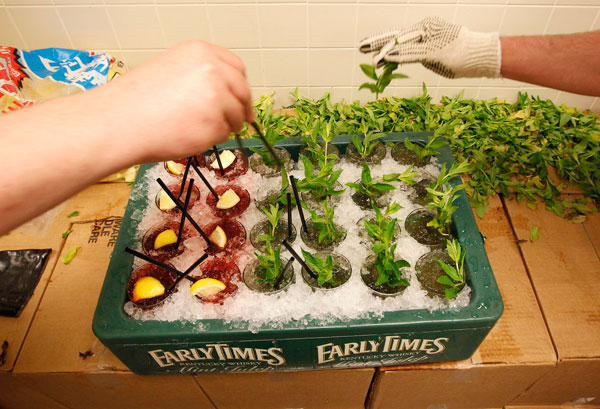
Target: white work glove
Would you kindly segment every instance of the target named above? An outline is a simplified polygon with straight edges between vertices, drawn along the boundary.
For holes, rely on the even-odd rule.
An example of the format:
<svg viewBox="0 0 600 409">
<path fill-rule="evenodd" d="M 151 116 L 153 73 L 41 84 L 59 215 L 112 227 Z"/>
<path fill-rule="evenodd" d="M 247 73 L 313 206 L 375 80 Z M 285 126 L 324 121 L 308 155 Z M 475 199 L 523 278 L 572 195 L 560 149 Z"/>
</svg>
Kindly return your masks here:
<svg viewBox="0 0 600 409">
<path fill-rule="evenodd" d="M 488 33 L 474 32 L 462 26 L 451 24 L 437 17 L 428 17 L 410 27 L 380 34 L 360 40 L 359 49 L 362 53 L 378 52 L 373 56 L 374 65 L 381 68 L 387 61 L 402 64 L 419 62 L 424 66 L 438 74 L 448 78 L 473 77 L 487 77 L 496 78 L 500 77 L 501 54 L 499 36 L 497 32 Z"/>
</svg>

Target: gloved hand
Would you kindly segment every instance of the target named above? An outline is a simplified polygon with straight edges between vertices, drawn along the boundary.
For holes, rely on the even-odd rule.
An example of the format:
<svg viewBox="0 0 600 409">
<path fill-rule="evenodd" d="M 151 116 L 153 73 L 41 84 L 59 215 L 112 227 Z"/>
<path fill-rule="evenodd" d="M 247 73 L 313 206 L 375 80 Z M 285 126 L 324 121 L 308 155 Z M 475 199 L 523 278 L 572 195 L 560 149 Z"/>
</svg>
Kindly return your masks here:
<svg viewBox="0 0 600 409">
<path fill-rule="evenodd" d="M 387 62 L 393 62 L 401 64 L 420 62 L 427 68 L 442 76 L 449 78 L 472 77 L 487 77 L 496 78 L 500 77 L 501 56 L 499 34 L 495 32 L 489 33 L 474 32 L 462 26 L 451 24 L 437 17 L 428 17 L 414 25 L 407 28 L 380 34 L 360 40 L 359 50 L 364 53 L 377 52 L 373 58 L 375 66 L 380 67 Z"/>
</svg>

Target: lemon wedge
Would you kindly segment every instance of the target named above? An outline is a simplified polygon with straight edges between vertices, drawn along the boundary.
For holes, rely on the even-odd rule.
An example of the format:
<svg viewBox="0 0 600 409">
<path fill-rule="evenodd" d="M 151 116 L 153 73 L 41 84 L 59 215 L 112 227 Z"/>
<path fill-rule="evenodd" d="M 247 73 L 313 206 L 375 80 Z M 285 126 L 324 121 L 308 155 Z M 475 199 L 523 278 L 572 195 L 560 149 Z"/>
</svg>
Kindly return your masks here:
<svg viewBox="0 0 600 409">
<path fill-rule="evenodd" d="M 165 289 L 161 282 L 155 278 L 150 276 L 145 276 L 136 281 L 133 291 L 132 297 L 132 301 L 136 302 L 140 300 L 145 299 L 156 297 L 164 294 Z"/>
<path fill-rule="evenodd" d="M 185 165 L 178 163 L 174 161 L 167 161 L 166 164 L 168 170 L 173 174 L 177 175 L 181 175 L 185 169 Z"/>
<path fill-rule="evenodd" d="M 226 246 L 227 242 L 227 238 L 225 233 L 221 226 L 217 226 L 211 234 L 210 233 L 209 239 L 216 245 L 222 249 Z"/>
<path fill-rule="evenodd" d="M 173 244 L 177 242 L 177 235 L 173 230 L 169 229 L 164 231 L 157 235 L 154 242 L 154 249 L 158 249 L 167 245 Z"/>
<path fill-rule="evenodd" d="M 225 169 L 228 167 L 235 161 L 236 157 L 234 153 L 229 150 L 223 150 L 219 155 L 223 169 Z M 211 168 L 215 169 L 219 169 L 218 161 L 215 159 L 211 164 Z"/>
<path fill-rule="evenodd" d="M 162 210 L 170 210 L 175 208 L 176 204 L 167 193 L 163 190 L 161 190 L 159 200 L 159 208 Z"/>
<path fill-rule="evenodd" d="M 190 291 L 191 294 L 200 297 L 206 297 L 214 295 L 220 292 L 226 288 L 226 285 L 222 282 L 216 279 L 210 278 L 204 278 L 197 281 L 191 286 Z"/>
<path fill-rule="evenodd" d="M 240 197 L 232 189 L 228 189 L 223 195 L 219 196 L 219 199 L 216 205 L 217 209 L 229 209 L 233 207 L 240 202 Z"/>
</svg>

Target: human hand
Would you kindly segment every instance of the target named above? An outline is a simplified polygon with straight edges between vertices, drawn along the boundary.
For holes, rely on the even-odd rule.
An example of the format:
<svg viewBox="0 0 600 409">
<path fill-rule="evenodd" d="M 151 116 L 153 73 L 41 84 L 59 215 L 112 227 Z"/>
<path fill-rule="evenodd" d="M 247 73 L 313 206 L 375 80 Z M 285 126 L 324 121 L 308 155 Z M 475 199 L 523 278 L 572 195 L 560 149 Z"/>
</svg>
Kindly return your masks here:
<svg viewBox="0 0 600 409">
<path fill-rule="evenodd" d="M 462 26 L 451 24 L 437 17 L 428 17 L 409 27 L 372 36 L 361 40 L 359 44 L 359 50 L 364 53 L 376 52 L 373 58 L 374 66 L 381 67 L 387 62 L 393 62 L 401 64 L 412 63 L 419 63 L 438 74 L 448 78 L 471 77 L 489 77 L 496 78 L 500 76 L 500 65 L 501 59 L 499 35 L 497 32 L 489 33 L 474 32 Z"/>
<path fill-rule="evenodd" d="M 118 116 L 117 121 L 124 129 L 115 129 L 122 137 L 119 143 L 129 143 L 128 148 L 137 153 L 140 162 L 156 161 L 179 158 L 206 151 L 211 146 L 225 141 L 231 133 L 240 131 L 244 121 L 253 121 L 255 116 L 252 105 L 250 88 L 247 82 L 243 63 L 237 56 L 225 49 L 199 40 L 192 40 L 184 42 L 152 59 L 106 86 L 107 90 L 112 93 L 112 115 Z"/>
</svg>

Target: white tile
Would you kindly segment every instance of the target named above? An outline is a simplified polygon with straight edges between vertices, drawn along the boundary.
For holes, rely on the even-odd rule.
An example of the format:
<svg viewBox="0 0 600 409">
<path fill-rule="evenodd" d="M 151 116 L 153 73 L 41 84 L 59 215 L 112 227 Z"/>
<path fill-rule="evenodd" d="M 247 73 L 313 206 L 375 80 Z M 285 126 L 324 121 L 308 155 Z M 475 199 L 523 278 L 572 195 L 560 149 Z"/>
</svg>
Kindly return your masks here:
<svg viewBox="0 0 600 409">
<path fill-rule="evenodd" d="M 358 3 L 356 2 L 361 0 L 307 0 L 307 3 L 311 4 L 312 3 L 340 3 L 353 4 Z M 382 0 L 382 2 L 385 2 L 387 0 Z M 407 1 L 409 0 L 405 0 Z"/>
<path fill-rule="evenodd" d="M 332 103 L 344 102 L 345 103 L 352 103 L 352 97 L 355 87 L 309 87 L 309 98 L 314 100 L 319 99 L 329 92 Z"/>
<path fill-rule="evenodd" d="M 17 27 L 30 49 L 35 49 L 52 47 L 73 48 L 72 44 L 63 26 L 56 9 L 48 7 L 9 7 L 8 11 L 12 17 Z"/>
<path fill-rule="evenodd" d="M 437 85 L 443 87 L 478 87 L 487 80 L 484 78 L 455 78 L 451 79 L 440 76 Z"/>
<path fill-rule="evenodd" d="M 40 5 L 52 5 L 54 1 L 50 0 L 4 0 L 4 4 L 7 6 L 21 6 Z"/>
<path fill-rule="evenodd" d="M 598 6 L 600 2 L 597 0 L 557 0 L 555 5 L 575 6 L 579 5 L 584 6 Z"/>
<path fill-rule="evenodd" d="M 358 3 L 361 4 L 371 4 L 369 3 L 385 4 L 389 3 L 390 4 L 401 5 L 406 5 L 412 2 L 409 1 L 411 0 L 400 0 L 396 1 L 392 0 L 359 0 Z M 398 25 L 402 24 L 401 20 L 398 24 Z"/>
<path fill-rule="evenodd" d="M 259 5 L 258 9 L 259 29 L 261 45 L 266 48 L 279 47 L 287 48 L 296 47 L 306 47 L 308 43 L 307 14 L 307 6 L 295 4 L 282 4 L 278 5 Z"/>
<path fill-rule="evenodd" d="M 453 4 L 457 3 L 457 0 L 411 0 L 411 4 Z"/>
<path fill-rule="evenodd" d="M 486 100 L 490 100 L 494 98 L 500 100 L 504 100 L 512 103 L 516 101 L 520 89 L 516 88 L 489 88 L 481 87 L 478 94 L 477 99 Z"/>
<path fill-rule="evenodd" d="M 356 47 L 356 28 L 357 6 L 347 4 L 331 5 L 309 4 L 309 47 Z"/>
<path fill-rule="evenodd" d="M 514 88 L 531 87 L 531 84 L 524 82 L 503 78 L 491 79 L 493 78 L 482 78 L 481 86 L 485 87 Z"/>
<path fill-rule="evenodd" d="M 565 34 L 586 31 L 591 29 L 600 7 L 555 7 L 546 30 L 545 34 Z"/>
<path fill-rule="evenodd" d="M 137 5 L 135 6 L 111 6 L 107 7 L 108 13 L 118 38 L 123 49 L 150 49 L 165 48 L 165 41 L 155 6 Z"/>
<path fill-rule="evenodd" d="M 524 87 L 519 89 L 533 97 L 538 97 L 543 100 L 549 100 L 554 101 L 558 95 L 560 91 L 554 89 L 542 87 Z"/>
<path fill-rule="evenodd" d="M 2 45 L 7 46 L 24 49 L 27 49 L 28 47 L 20 35 L 17 29 L 11 20 L 6 9 L 1 7 L 0 12 L 0 37 L 2 40 Z"/>
<path fill-rule="evenodd" d="M 208 5 L 209 22 L 214 42 L 219 45 L 229 48 L 255 48 L 259 47 L 259 34 L 257 12 L 256 5 Z"/>
<path fill-rule="evenodd" d="M 264 95 L 269 95 L 273 94 L 274 102 L 274 108 L 279 109 L 290 105 L 295 102 L 295 98 L 291 94 L 297 91 L 300 97 L 309 98 L 309 93 L 308 88 L 304 87 L 264 87 Z"/>
<path fill-rule="evenodd" d="M 230 4 L 237 4 L 241 3 L 244 4 L 248 3 L 253 4 L 256 2 L 253 0 L 206 0 L 207 5 L 208 4 L 223 4 L 221 3 Z"/>
<path fill-rule="evenodd" d="M 496 4 L 497 5 L 502 5 L 506 4 L 508 0 L 459 0 L 458 3 L 461 4 L 476 4 L 481 5 L 485 4 L 492 5 Z"/>
<path fill-rule="evenodd" d="M 264 83 L 263 76 L 262 62 L 261 53 L 260 49 L 247 50 L 243 49 L 241 50 L 230 50 L 242 59 L 246 68 L 246 76 L 249 83 L 252 87 L 260 86 L 262 87 Z"/>
<path fill-rule="evenodd" d="M 352 49 L 313 49 L 309 51 L 309 86 L 352 86 L 352 68 L 355 64 L 354 56 L 357 52 Z"/>
<path fill-rule="evenodd" d="M 205 5 L 174 5 L 172 6 L 157 6 L 158 16 L 160 20 L 165 34 L 166 46 L 171 47 L 183 41 L 190 39 L 201 39 L 210 42 L 212 42 Z"/>
<path fill-rule="evenodd" d="M 251 95 L 252 101 L 257 101 L 261 96 L 266 95 L 265 88 L 263 87 L 252 87 L 251 90 Z"/>
<path fill-rule="evenodd" d="M 501 36 L 539 35 L 543 33 L 551 13 L 552 7 L 513 6 L 508 6 L 506 12 L 500 31 Z"/>
<path fill-rule="evenodd" d="M 160 50 L 123 50 L 122 55 L 129 71 L 133 70 L 133 69 L 154 57 L 158 55 L 163 51 Z"/>
<path fill-rule="evenodd" d="M 265 87 L 304 87 L 308 85 L 307 64 L 308 66 L 308 50 L 283 50 L 279 49 L 275 50 L 263 50 L 263 58 L 265 78 Z"/>
<path fill-rule="evenodd" d="M 156 5 L 169 4 L 199 4 L 203 5 L 205 2 L 201 0 L 200 1 L 196 0 L 155 0 Z"/>
<path fill-rule="evenodd" d="M 591 111 L 596 113 L 600 112 L 600 98 L 596 98 L 596 99 L 592 105 L 590 109 Z"/>
<path fill-rule="evenodd" d="M 596 99 L 596 97 L 578 95 L 562 91 L 555 97 L 554 101 L 556 105 L 560 105 L 564 104 L 569 107 L 574 107 L 581 111 L 587 110 L 592 108 L 592 106 Z"/>
<path fill-rule="evenodd" d="M 105 4 L 116 5 L 121 5 L 140 4 L 153 4 L 153 1 L 149 0 L 103 0 L 107 3 Z"/>
<path fill-rule="evenodd" d="M 86 5 L 103 5 L 105 4 L 105 0 L 54 0 L 54 4 L 57 5 L 73 5 L 77 6 Z"/>
<path fill-rule="evenodd" d="M 600 30 L 600 11 L 596 13 L 596 16 L 593 24 L 591 28 L 592 31 L 595 31 Z"/>
<path fill-rule="evenodd" d="M 508 4 L 513 5 L 554 5 L 555 1 L 553 0 L 508 0 Z"/>
<path fill-rule="evenodd" d="M 436 96 L 432 99 L 434 103 L 439 103 L 444 96 L 451 98 L 454 98 L 460 96 L 462 92 L 462 99 L 476 99 L 479 92 L 479 87 L 439 87 L 435 89 Z"/>
<path fill-rule="evenodd" d="M 73 46 L 78 49 L 86 49 L 109 48 L 116 49 L 120 47 L 119 43 L 113 31 L 104 6 L 62 6 L 56 8 L 73 43 Z"/>
<path fill-rule="evenodd" d="M 409 6 L 405 4 L 358 4 L 358 22 L 357 29 L 356 46 L 361 39 L 381 33 L 401 29 L 405 24 L 405 17 Z"/>
<path fill-rule="evenodd" d="M 505 8 L 501 6 L 460 5 L 459 4 L 454 22 L 456 24 L 462 25 L 473 31 L 490 32 L 499 31 Z"/>
<path fill-rule="evenodd" d="M 400 65 L 396 71 L 397 72 L 408 76 L 408 78 L 396 79 L 391 82 L 393 86 L 409 87 L 412 86 L 421 86 L 424 81 L 429 86 L 436 86 L 442 77 L 424 67 L 419 63 L 415 63 L 413 64 L 408 64 Z M 360 67 L 361 64 L 371 64 L 372 62 L 369 56 L 362 54 L 357 54 L 357 61 L 354 67 L 354 84 L 358 86 L 363 83 L 369 81 L 369 79 L 362 71 Z"/>
<path fill-rule="evenodd" d="M 441 18 L 451 23 L 453 23 L 457 5 L 449 5 L 445 4 L 441 5 L 423 4 L 415 5 L 411 5 L 407 12 L 405 24 L 411 25 L 416 23 L 427 17 L 436 16 Z"/>
</svg>

